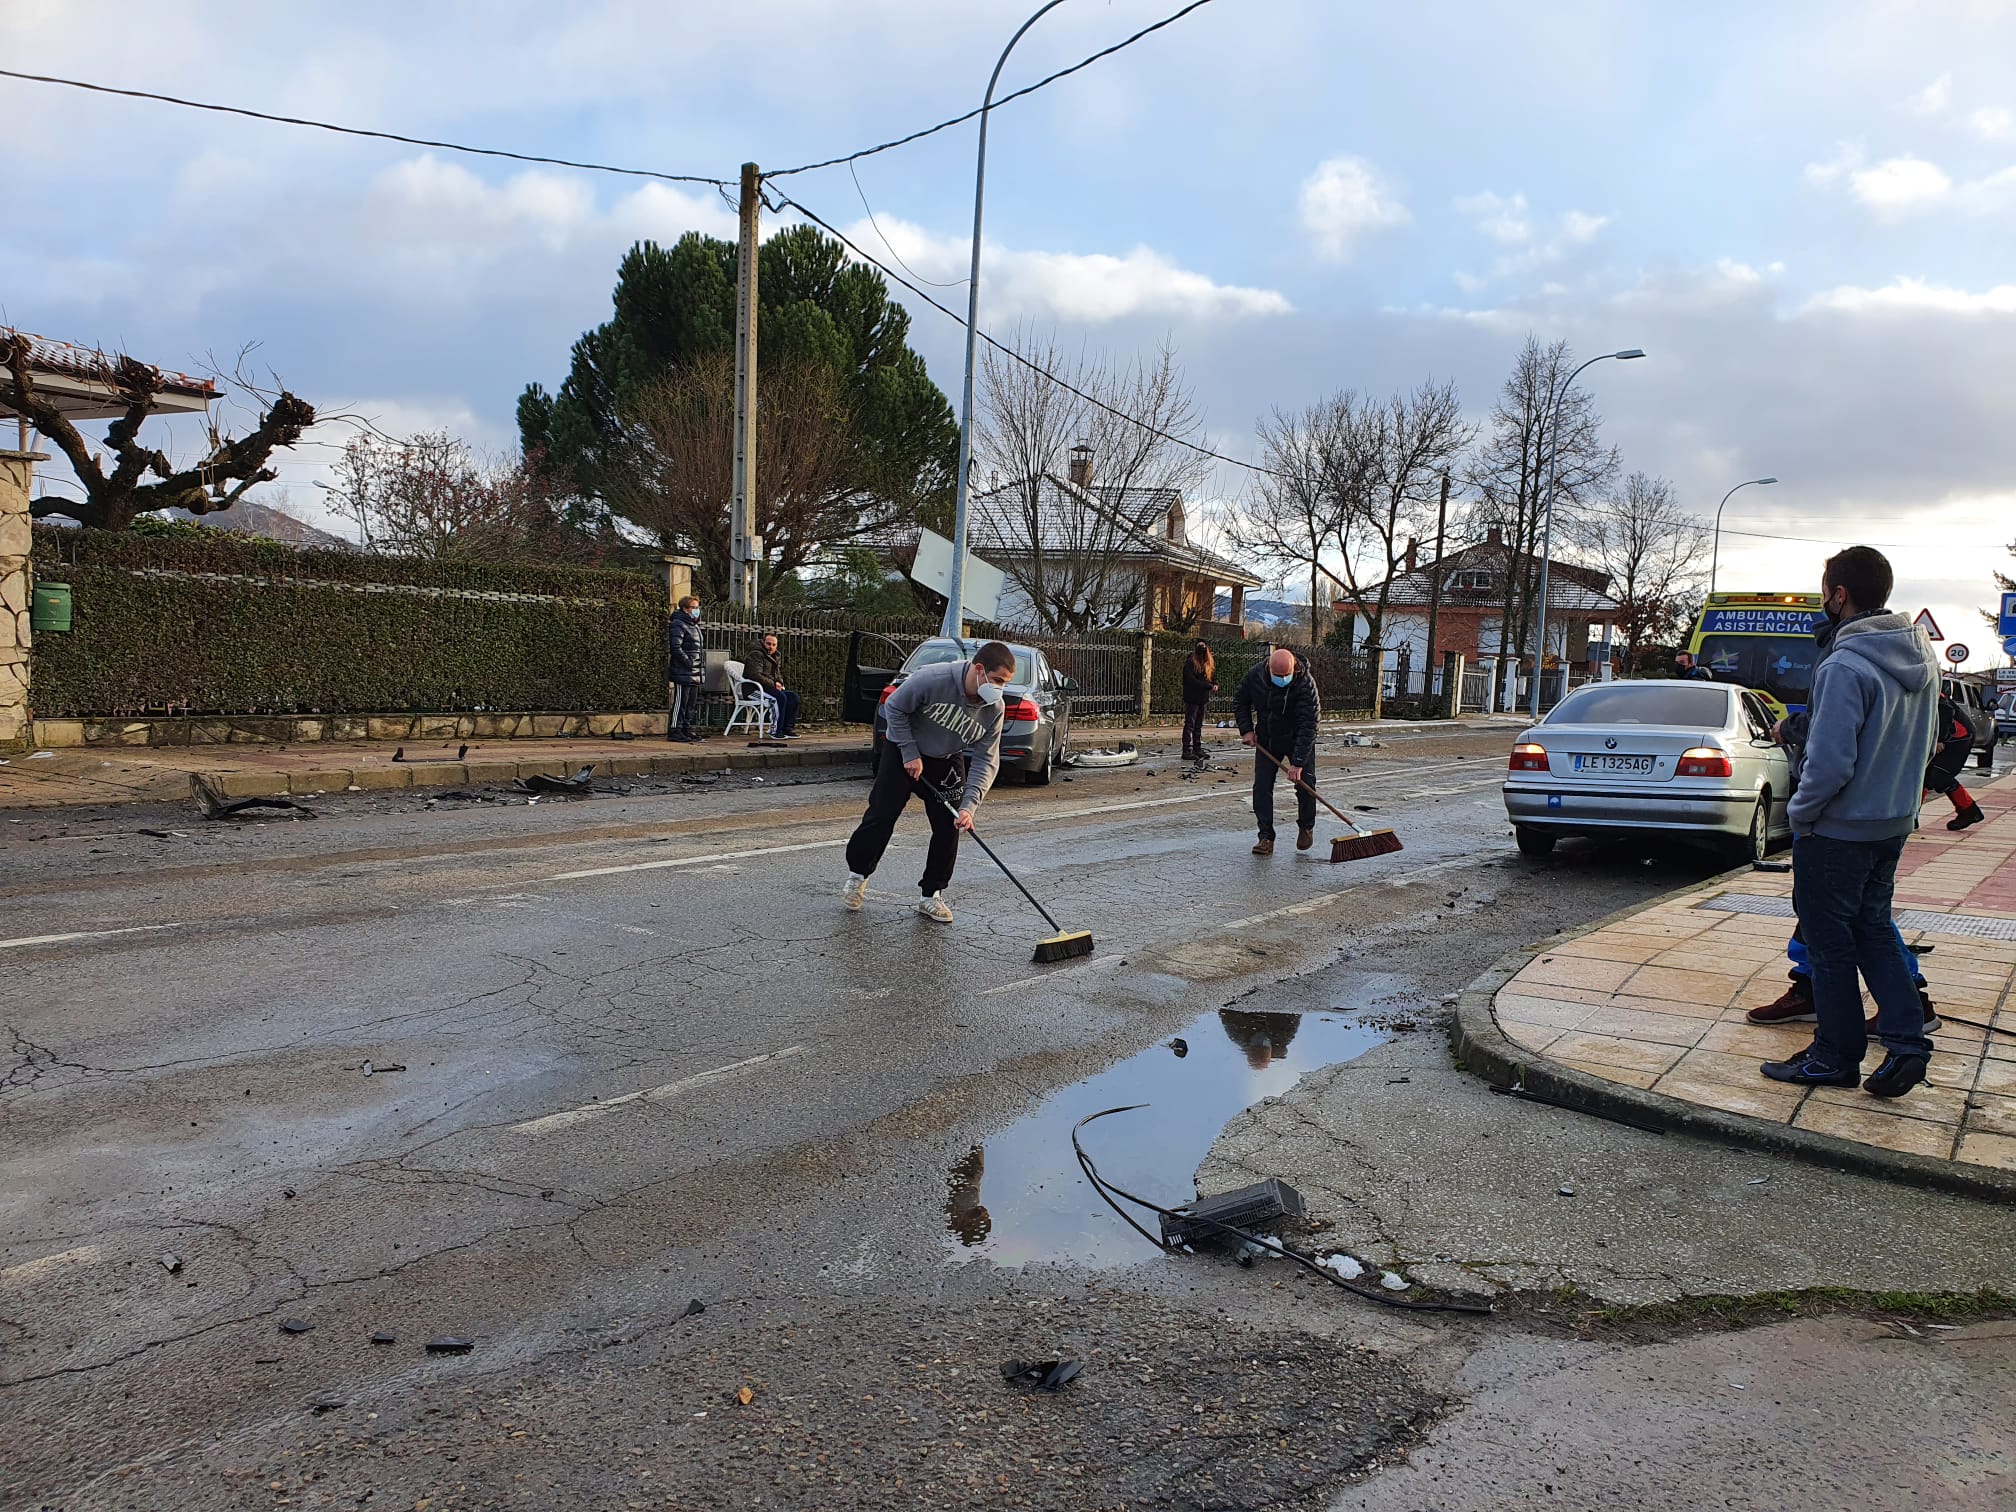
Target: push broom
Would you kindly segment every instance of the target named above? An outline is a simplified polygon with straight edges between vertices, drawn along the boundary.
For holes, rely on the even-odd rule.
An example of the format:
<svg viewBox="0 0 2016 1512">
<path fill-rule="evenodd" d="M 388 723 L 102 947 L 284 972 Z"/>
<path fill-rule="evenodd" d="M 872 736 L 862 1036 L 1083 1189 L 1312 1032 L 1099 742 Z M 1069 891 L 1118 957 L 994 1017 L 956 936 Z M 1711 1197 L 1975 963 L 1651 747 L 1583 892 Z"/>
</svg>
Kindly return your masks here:
<svg viewBox="0 0 2016 1512">
<path fill-rule="evenodd" d="M 1291 775 L 1290 780 L 1296 787 L 1320 803 L 1354 831 L 1353 835 L 1333 838 L 1330 859 L 1332 863 L 1361 859 L 1397 852 L 1403 849 L 1402 842 L 1392 829 L 1366 830 L 1303 781 Z M 1288 775 L 1287 763 L 1256 741 L 1255 748 Z"/>
<path fill-rule="evenodd" d="M 1091 954 L 1094 948 L 1094 940 L 1090 931 L 1063 931 L 1057 922 L 975 830 L 967 830 L 972 838 L 1049 924 L 1054 933 L 1037 943 L 1032 959 L 1036 963 L 1049 963 Z M 928 789 L 955 816 L 959 811 L 943 793 L 935 789 Z"/>
</svg>

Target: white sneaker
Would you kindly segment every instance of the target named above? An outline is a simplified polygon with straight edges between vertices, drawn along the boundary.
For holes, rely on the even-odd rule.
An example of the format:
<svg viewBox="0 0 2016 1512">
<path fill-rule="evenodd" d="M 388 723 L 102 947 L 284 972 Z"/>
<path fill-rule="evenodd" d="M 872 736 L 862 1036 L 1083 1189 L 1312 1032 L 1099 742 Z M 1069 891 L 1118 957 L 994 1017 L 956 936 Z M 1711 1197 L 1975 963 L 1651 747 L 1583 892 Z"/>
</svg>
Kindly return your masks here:
<svg viewBox="0 0 2016 1512">
<path fill-rule="evenodd" d="M 954 921 L 954 915 L 940 892 L 921 898 L 917 906 L 918 913 L 937 922 L 949 924 Z"/>
<path fill-rule="evenodd" d="M 867 878 L 862 875 L 851 874 L 843 890 L 843 903 L 848 910 L 857 911 L 862 908 L 865 897 Z"/>
</svg>

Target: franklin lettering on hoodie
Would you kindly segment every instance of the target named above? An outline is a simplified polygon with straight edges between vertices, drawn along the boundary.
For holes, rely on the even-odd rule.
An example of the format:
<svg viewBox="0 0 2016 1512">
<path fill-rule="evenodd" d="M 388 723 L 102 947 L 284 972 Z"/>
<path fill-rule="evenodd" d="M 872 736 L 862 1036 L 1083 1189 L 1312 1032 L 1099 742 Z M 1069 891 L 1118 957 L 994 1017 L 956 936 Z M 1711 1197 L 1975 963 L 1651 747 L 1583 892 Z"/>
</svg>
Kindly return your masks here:
<svg viewBox="0 0 2016 1512">
<path fill-rule="evenodd" d="M 1799 781 L 1786 811 L 1795 833 L 1852 841 L 1879 841 L 1909 834 L 1917 824 L 1924 772 L 1934 741 L 1940 669 L 1928 639 L 1904 614 L 1881 612 L 1862 615 L 1843 624 L 1813 676 Z"/>
<path fill-rule="evenodd" d="M 887 739 L 898 747 L 905 761 L 922 757 L 945 758 L 962 753 L 968 758 L 963 807 L 976 808 L 991 787 L 999 767 L 1003 708 L 968 698 L 965 683 L 969 662 L 936 663 L 909 675 L 884 704 Z"/>
</svg>

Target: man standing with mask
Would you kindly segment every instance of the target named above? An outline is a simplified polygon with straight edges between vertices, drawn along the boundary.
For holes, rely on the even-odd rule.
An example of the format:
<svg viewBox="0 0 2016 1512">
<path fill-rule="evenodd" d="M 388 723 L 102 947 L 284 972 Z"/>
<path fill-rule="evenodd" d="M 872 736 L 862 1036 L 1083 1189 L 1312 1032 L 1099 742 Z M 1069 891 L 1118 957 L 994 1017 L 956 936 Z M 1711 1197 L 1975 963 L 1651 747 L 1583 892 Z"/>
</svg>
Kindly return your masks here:
<svg viewBox="0 0 2016 1512">
<path fill-rule="evenodd" d="M 1813 674 L 1805 754 L 1787 813 L 1795 834 L 1794 904 L 1811 963 L 1816 1024 L 1812 1044 L 1790 1059 L 1761 1066 L 1769 1079 L 1804 1086 L 1851 1086 L 1857 1084 L 1868 1041 L 1857 976 L 1866 981 L 1877 1005 L 1878 1035 L 1888 1054 L 1862 1086 L 1875 1097 L 1899 1097 L 1923 1081 L 1932 1048 L 1909 972 L 1898 956 L 1890 918 L 1897 863 L 1918 817 L 1922 775 L 1932 746 L 1939 673 L 1929 642 L 1907 616 L 1886 611 L 1893 573 L 1880 551 L 1858 545 L 1829 558 L 1822 578 L 1823 603 L 1840 624 L 1832 649 Z"/>
<path fill-rule="evenodd" d="M 1265 662 L 1254 664 L 1242 681 L 1235 698 L 1235 718 L 1243 743 L 1256 748 L 1252 803 L 1259 835 L 1251 853 L 1261 856 L 1271 855 L 1274 848 L 1273 798 L 1277 767 L 1263 752 L 1270 752 L 1286 764 L 1288 778 L 1308 786 L 1296 788 L 1298 832 L 1297 850 L 1307 850 L 1313 842 L 1316 809 L 1313 764 L 1320 702 L 1313 678 L 1290 649 L 1277 647 Z"/>
<path fill-rule="evenodd" d="M 700 698 L 705 664 L 705 649 L 700 627 L 700 599 L 689 595 L 681 601 L 670 622 L 668 633 L 668 673 L 671 694 L 667 739 L 677 742 L 691 742 L 700 738 L 692 730 L 692 720 Z"/>
<path fill-rule="evenodd" d="M 971 660 L 940 663 L 912 672 L 885 702 L 886 734 L 865 814 L 845 847 L 850 876 L 843 890 L 843 904 L 852 911 L 862 908 L 868 882 L 887 848 L 896 823 L 913 793 L 923 796 L 932 835 L 920 884 L 919 915 L 949 925 L 955 917 L 941 894 L 953 875 L 960 833 L 973 829 L 973 814 L 998 774 L 1005 685 L 1014 678 L 1014 653 L 1002 642 L 982 644 Z M 939 798 L 963 786 L 956 816 Z"/>
</svg>

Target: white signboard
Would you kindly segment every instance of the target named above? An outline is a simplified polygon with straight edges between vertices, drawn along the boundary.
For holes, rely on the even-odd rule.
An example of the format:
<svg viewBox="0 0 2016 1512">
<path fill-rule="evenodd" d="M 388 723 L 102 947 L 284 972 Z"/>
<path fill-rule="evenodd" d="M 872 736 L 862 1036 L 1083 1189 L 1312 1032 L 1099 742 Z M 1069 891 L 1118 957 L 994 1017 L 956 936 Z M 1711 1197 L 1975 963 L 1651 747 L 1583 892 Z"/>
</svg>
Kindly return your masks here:
<svg viewBox="0 0 2016 1512">
<path fill-rule="evenodd" d="M 1006 576 L 1000 569 L 977 558 L 968 550 L 961 595 L 961 614 L 970 619 L 991 620 L 996 615 L 1000 597 L 1006 585 Z M 953 547 L 946 538 L 927 529 L 921 531 L 910 576 L 916 582 L 949 598 Z"/>
</svg>

